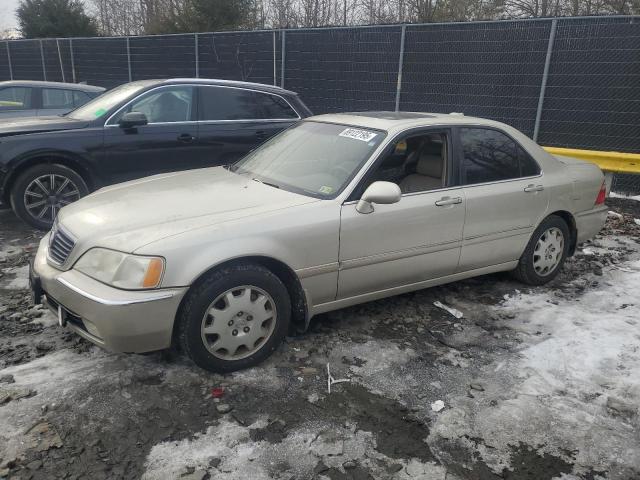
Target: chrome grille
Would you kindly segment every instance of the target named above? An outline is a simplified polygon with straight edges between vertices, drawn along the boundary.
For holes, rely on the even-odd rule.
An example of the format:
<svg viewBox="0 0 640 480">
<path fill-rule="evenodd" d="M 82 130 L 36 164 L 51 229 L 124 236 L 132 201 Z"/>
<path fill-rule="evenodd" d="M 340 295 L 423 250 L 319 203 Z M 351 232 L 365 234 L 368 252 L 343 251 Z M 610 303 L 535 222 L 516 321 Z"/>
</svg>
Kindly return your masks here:
<svg viewBox="0 0 640 480">
<path fill-rule="evenodd" d="M 66 261 L 71 253 L 75 245 L 75 242 L 71 236 L 61 230 L 59 226 L 54 225 L 49 242 L 49 258 L 58 265 L 63 265 Z"/>
</svg>

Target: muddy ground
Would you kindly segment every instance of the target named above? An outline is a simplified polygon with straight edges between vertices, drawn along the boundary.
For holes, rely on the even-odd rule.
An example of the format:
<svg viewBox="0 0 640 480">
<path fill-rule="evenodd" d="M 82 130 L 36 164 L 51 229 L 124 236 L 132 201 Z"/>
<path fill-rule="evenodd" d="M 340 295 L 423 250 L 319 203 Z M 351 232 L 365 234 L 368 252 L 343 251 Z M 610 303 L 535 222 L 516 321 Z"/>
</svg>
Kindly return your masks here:
<svg viewBox="0 0 640 480">
<path fill-rule="evenodd" d="M 29 304 L 25 266 L 41 235 L 21 225 L 7 209 L 0 213 L 0 477 L 27 479 L 311 479 L 437 479 L 441 480 L 548 479 L 640 479 L 640 219 L 640 201 L 611 199 L 611 211 L 605 231 L 571 258 L 560 276 L 546 287 L 532 288 L 519 284 L 506 274 L 490 275 L 337 311 L 314 319 L 309 332 L 288 341 L 262 366 L 226 376 L 204 373 L 178 354 L 118 355 L 104 352 L 55 324 L 53 315 Z M 437 300 L 464 313 L 460 319 L 433 305 Z M 349 380 L 327 387 L 327 363 L 334 378 Z"/>
</svg>

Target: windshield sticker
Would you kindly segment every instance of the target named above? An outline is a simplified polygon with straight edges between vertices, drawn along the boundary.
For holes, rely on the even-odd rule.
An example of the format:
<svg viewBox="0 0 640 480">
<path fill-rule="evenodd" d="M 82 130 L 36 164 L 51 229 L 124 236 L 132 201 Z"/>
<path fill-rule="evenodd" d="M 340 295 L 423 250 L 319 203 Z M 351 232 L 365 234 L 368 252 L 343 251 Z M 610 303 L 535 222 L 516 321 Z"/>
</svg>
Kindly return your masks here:
<svg viewBox="0 0 640 480">
<path fill-rule="evenodd" d="M 103 108 L 96 110 L 94 114 L 96 118 L 98 118 L 102 116 L 106 113 L 106 110 Z"/>
<path fill-rule="evenodd" d="M 369 131 L 360 129 L 352 128 L 347 128 L 340 133 L 339 136 L 349 138 L 356 139 L 362 141 L 369 142 L 378 135 Z"/>
<path fill-rule="evenodd" d="M 328 194 L 327 195 L 332 193 L 334 189 L 332 187 L 328 186 L 321 186 L 319 189 L 319 193 L 326 194 Z"/>
</svg>

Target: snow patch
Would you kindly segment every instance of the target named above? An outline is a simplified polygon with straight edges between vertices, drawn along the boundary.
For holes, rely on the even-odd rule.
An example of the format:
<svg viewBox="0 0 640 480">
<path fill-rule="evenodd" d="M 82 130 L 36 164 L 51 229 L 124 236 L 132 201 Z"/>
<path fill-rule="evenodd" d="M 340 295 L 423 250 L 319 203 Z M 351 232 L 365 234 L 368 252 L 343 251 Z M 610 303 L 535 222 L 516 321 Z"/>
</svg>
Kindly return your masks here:
<svg viewBox="0 0 640 480">
<path fill-rule="evenodd" d="M 7 268 L 3 270 L 4 274 L 12 275 L 15 277 L 7 282 L 3 281 L 0 285 L 0 287 L 7 289 L 23 290 L 29 288 L 29 266 L 24 264 L 24 266 Z"/>
</svg>

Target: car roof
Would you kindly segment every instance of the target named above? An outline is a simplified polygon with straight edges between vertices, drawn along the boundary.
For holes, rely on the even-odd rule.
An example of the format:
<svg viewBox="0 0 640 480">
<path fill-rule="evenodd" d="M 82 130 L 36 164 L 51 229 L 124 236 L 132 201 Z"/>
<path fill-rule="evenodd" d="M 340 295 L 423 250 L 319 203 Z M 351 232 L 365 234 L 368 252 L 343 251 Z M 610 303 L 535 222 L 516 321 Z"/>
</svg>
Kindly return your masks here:
<svg viewBox="0 0 640 480">
<path fill-rule="evenodd" d="M 198 78 L 173 78 L 169 79 L 154 80 L 159 84 L 187 83 L 207 85 L 216 85 L 251 89 L 271 93 L 293 95 L 297 95 L 297 93 L 274 85 L 240 81 L 218 79 Z"/>
<path fill-rule="evenodd" d="M 476 117 L 466 116 L 461 113 L 452 112 L 448 114 L 420 112 L 369 111 L 371 112 L 355 112 L 315 115 L 304 120 L 343 124 L 386 131 L 393 133 L 411 128 L 448 125 L 482 125 L 503 128 L 508 126 L 496 121 Z"/>
<path fill-rule="evenodd" d="M 0 87 L 14 86 L 19 87 L 34 87 L 55 88 L 59 88 L 89 92 L 102 92 L 106 89 L 102 87 L 83 84 L 56 82 L 23 80 L 14 80 L 12 81 L 8 81 L 0 82 Z"/>
</svg>

